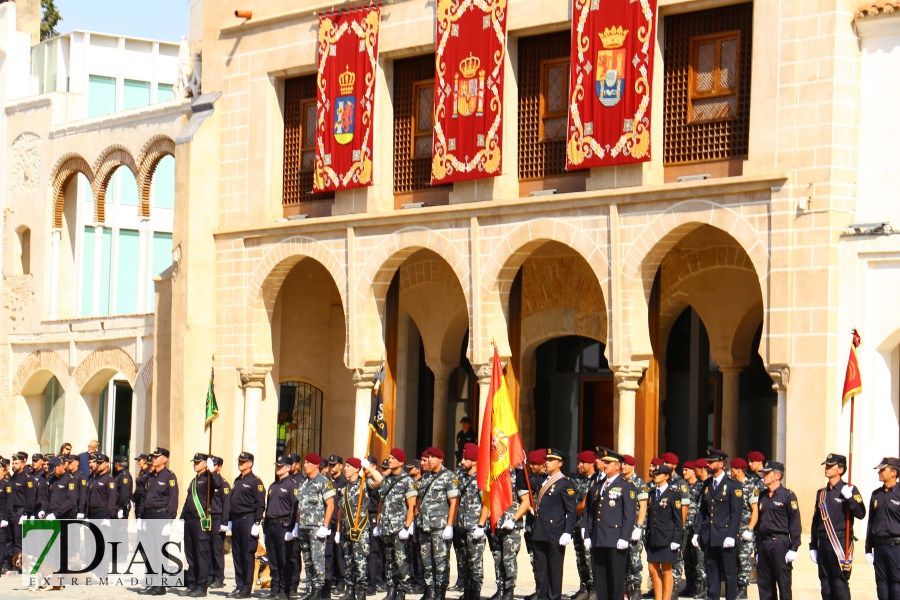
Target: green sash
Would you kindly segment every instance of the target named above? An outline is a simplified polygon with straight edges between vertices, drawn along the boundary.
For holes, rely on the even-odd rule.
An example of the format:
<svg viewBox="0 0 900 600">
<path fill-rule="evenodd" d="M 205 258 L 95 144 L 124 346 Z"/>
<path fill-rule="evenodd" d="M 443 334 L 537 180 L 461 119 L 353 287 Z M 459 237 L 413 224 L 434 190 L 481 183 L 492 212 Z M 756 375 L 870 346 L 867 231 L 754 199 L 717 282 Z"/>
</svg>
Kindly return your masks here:
<svg viewBox="0 0 900 600">
<path fill-rule="evenodd" d="M 197 477 L 192 482 L 192 496 L 195 507 L 200 517 L 201 527 L 202 531 L 211 531 L 211 519 L 204 510 L 197 493 Z"/>
</svg>

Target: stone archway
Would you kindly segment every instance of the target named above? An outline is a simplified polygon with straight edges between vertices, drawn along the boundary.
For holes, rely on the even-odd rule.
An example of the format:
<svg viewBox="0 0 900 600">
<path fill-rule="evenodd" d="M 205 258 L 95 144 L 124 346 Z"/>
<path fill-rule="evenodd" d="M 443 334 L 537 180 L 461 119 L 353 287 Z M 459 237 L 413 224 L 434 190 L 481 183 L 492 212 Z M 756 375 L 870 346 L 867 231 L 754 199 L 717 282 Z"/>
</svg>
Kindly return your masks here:
<svg viewBox="0 0 900 600">
<path fill-rule="evenodd" d="M 160 135 L 152 138 L 145 144 L 140 153 L 136 177 L 138 189 L 141 217 L 150 217 L 150 196 L 153 178 L 157 167 L 162 159 L 167 156 L 174 156 L 175 150 L 175 142 L 167 136 Z"/>
<path fill-rule="evenodd" d="M 122 166 L 127 167 L 137 180 L 139 172 L 133 157 L 128 149 L 121 145 L 116 144 L 105 149 L 100 155 L 95 163 L 94 170 L 94 178 L 91 182 L 95 200 L 94 204 L 95 220 L 99 223 L 105 223 L 105 199 L 108 185 L 115 171 Z"/>
<path fill-rule="evenodd" d="M 28 355 L 18 367 L 12 381 L 11 392 L 13 396 L 23 395 L 30 392 L 26 387 L 33 375 L 40 371 L 46 371 L 48 375 L 47 380 L 51 376 L 56 377 L 65 388 L 69 378 L 69 369 L 64 359 L 56 352 L 52 350 L 38 350 Z M 43 390 L 43 385 L 38 386 Z"/>
<path fill-rule="evenodd" d="M 132 388 L 134 388 L 137 375 L 135 363 L 131 356 L 120 348 L 107 346 L 100 348 L 90 353 L 75 370 L 73 377 L 75 383 L 80 391 L 98 372 L 107 369 L 123 374 Z"/>
<path fill-rule="evenodd" d="M 89 163 L 81 155 L 74 153 L 69 153 L 62 156 L 52 170 L 50 182 L 52 193 L 52 216 L 51 227 L 58 229 L 63 227 L 63 217 L 65 205 L 65 193 L 70 180 L 79 173 L 83 174 L 89 183 L 93 186 L 94 173 Z"/>
</svg>

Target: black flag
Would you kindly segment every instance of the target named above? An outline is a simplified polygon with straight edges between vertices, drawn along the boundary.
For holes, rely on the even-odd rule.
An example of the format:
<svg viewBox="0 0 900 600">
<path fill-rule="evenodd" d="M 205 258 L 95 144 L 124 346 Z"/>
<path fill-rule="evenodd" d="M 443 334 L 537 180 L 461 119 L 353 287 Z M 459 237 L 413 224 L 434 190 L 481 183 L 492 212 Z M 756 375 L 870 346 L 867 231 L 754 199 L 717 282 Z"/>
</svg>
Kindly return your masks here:
<svg viewBox="0 0 900 600">
<path fill-rule="evenodd" d="M 371 409 L 369 422 L 369 426 L 374 433 L 383 443 L 387 444 L 388 434 L 388 428 L 384 417 L 383 386 L 385 375 L 384 362 L 374 377 L 374 385 Z"/>
</svg>

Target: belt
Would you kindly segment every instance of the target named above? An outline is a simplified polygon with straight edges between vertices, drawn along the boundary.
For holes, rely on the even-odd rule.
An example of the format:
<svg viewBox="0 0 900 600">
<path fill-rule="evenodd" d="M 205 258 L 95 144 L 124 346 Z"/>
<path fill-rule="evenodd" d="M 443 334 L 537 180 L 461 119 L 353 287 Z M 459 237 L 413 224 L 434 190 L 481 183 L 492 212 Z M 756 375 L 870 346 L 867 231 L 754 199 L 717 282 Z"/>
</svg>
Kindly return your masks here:
<svg viewBox="0 0 900 600">
<path fill-rule="evenodd" d="M 142 513 L 143 514 L 155 514 L 167 512 L 167 508 L 143 508 Z"/>
<path fill-rule="evenodd" d="M 900 536 L 888 537 L 876 536 L 872 536 L 872 541 L 873 545 L 900 545 Z"/>
<path fill-rule="evenodd" d="M 236 520 L 243 519 L 249 517 L 255 516 L 255 512 L 247 512 L 245 513 L 234 513 L 235 515 L 232 519 L 232 520 Z"/>
<path fill-rule="evenodd" d="M 780 533 L 776 533 L 772 534 L 759 535 L 759 541 L 775 540 L 788 537 L 788 534 Z"/>
</svg>

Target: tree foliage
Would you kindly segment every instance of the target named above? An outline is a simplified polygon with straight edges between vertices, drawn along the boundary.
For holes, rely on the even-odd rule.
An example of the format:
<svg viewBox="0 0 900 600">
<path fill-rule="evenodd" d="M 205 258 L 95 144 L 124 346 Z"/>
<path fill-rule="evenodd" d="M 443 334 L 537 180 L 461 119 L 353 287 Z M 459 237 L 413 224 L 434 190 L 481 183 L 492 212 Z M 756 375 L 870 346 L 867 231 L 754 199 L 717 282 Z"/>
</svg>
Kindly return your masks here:
<svg viewBox="0 0 900 600">
<path fill-rule="evenodd" d="M 56 30 L 56 26 L 59 21 L 63 20 L 55 5 L 54 0 L 41 0 L 42 16 L 40 28 L 40 38 L 42 41 L 58 35 L 58 31 Z"/>
</svg>

